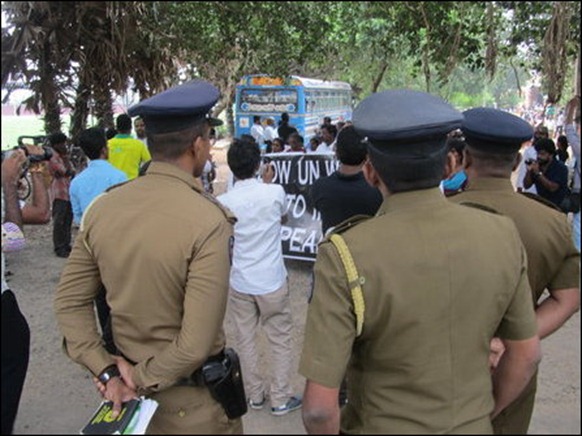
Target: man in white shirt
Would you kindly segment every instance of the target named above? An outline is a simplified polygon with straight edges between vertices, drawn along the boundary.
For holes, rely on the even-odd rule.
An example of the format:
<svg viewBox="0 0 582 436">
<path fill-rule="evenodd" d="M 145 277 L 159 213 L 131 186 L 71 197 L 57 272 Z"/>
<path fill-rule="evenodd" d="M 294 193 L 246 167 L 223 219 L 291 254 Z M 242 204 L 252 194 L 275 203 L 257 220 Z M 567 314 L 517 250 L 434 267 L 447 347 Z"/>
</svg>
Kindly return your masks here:
<svg viewBox="0 0 582 436">
<path fill-rule="evenodd" d="M 137 117 L 134 121 L 134 129 L 136 134 L 136 138 L 143 142 L 146 146 L 147 148 L 148 144 L 147 137 L 145 130 L 145 124 L 144 120 L 140 117 Z"/>
<path fill-rule="evenodd" d="M 322 141 L 315 151 L 317 153 L 334 153 L 335 151 L 336 138 L 337 134 L 337 130 L 335 126 L 331 125 L 323 124 L 321 127 L 321 131 Z"/>
<path fill-rule="evenodd" d="M 266 125 L 264 128 L 264 138 L 265 142 L 267 142 L 271 141 L 271 142 L 278 137 L 278 133 L 276 128 L 275 127 L 275 121 L 273 117 L 268 117 L 266 120 Z"/>
<path fill-rule="evenodd" d="M 237 219 L 234 229 L 234 247 L 230 277 L 229 313 L 236 328 L 237 336 L 237 350 L 240 356 L 250 408 L 261 409 L 266 401 L 265 390 L 258 360 L 259 353 L 256 342 L 257 327 L 261 321 L 270 347 L 268 355 L 271 363 L 270 399 L 272 414 L 278 417 L 301 407 L 301 399 L 292 395 L 291 376 L 297 372 L 292 366 L 294 359 L 292 346 L 293 342 L 293 326 L 287 281 L 287 272 L 284 264 L 280 237 L 281 225 L 286 213 L 285 192 L 280 185 L 270 183 L 274 176 L 274 168 L 269 164 L 263 173 L 263 184 L 255 177 L 260 165 L 260 151 L 257 144 L 243 139 L 235 139 L 227 152 L 227 162 L 235 178 L 234 187 L 216 198 L 234 213 Z"/>
<path fill-rule="evenodd" d="M 532 141 L 526 141 L 522 146 L 521 152 L 522 154 L 522 158 L 516 170 L 517 173 L 516 178 L 516 190 L 519 192 L 526 192 L 530 193 L 537 194 L 537 190 L 535 184 L 528 188 L 524 188 L 524 179 L 527 172 L 527 168 L 528 162 L 537 161 L 537 152 L 534 147 Z"/>
<path fill-rule="evenodd" d="M 262 125 L 260 116 L 255 115 L 253 118 L 253 125 L 250 130 L 251 135 L 259 146 L 261 150 L 263 150 L 265 141 L 264 134 L 264 129 Z"/>
</svg>

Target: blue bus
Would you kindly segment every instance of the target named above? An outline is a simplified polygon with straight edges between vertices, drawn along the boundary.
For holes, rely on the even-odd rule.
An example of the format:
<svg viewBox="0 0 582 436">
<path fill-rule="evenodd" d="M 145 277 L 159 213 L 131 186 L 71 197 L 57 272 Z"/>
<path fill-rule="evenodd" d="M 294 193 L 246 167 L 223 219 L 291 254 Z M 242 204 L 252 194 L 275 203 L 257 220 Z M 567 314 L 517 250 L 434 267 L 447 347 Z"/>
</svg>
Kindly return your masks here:
<svg viewBox="0 0 582 436">
<path fill-rule="evenodd" d="M 290 118 L 290 122 L 304 138 L 304 143 L 308 144 L 310 139 L 314 136 L 325 116 L 330 117 L 333 124 L 339 121 L 351 120 L 352 112 L 352 88 L 347 82 L 327 81 L 296 76 L 282 77 L 277 77 L 265 75 L 247 75 L 240 80 L 236 87 L 235 110 L 235 137 L 239 138 L 244 134 L 249 134 L 253 123 L 253 116 L 258 115 L 263 122 L 267 117 L 275 118 L 275 126 L 278 126 L 282 112 L 287 112 Z"/>
</svg>

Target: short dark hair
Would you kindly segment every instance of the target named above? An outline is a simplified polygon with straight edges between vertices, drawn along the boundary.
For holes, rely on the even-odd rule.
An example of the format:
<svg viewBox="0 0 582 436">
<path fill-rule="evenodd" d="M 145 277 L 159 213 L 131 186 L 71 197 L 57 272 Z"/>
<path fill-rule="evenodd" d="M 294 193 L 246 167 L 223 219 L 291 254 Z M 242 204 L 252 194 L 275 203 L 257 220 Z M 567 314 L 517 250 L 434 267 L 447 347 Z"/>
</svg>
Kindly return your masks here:
<svg viewBox="0 0 582 436">
<path fill-rule="evenodd" d="M 518 149 L 510 153 L 505 152 L 501 153 L 486 151 L 480 148 L 474 148 L 468 143 L 466 147 L 474 160 L 478 161 L 482 165 L 488 167 L 511 172 L 515 161 L 516 155 L 520 153 Z"/>
<path fill-rule="evenodd" d="M 92 127 L 81 132 L 79 136 L 78 145 L 89 159 L 94 160 L 99 158 L 103 149 L 107 146 L 107 140 L 105 130 L 100 127 Z"/>
<path fill-rule="evenodd" d="M 64 133 L 60 132 L 56 132 L 50 135 L 49 134 L 48 140 L 50 145 L 53 146 L 57 144 L 61 144 L 66 142 L 67 141 L 67 137 Z"/>
<path fill-rule="evenodd" d="M 302 144 L 304 144 L 304 137 L 302 136 L 297 132 L 294 132 L 289 135 L 287 142 L 289 142 L 291 138 L 296 138 Z"/>
<path fill-rule="evenodd" d="M 556 153 L 556 148 L 555 144 L 553 140 L 548 138 L 540 138 L 539 140 L 535 142 L 534 147 L 537 152 L 544 151 L 545 151 L 553 155 L 557 154 Z"/>
<path fill-rule="evenodd" d="M 564 148 L 568 148 L 569 144 L 568 141 L 567 136 L 563 135 L 559 135 L 557 139 L 557 145 L 559 146 L 563 146 Z"/>
<path fill-rule="evenodd" d="M 171 160 L 176 159 L 183 155 L 184 153 L 199 136 L 204 136 L 207 127 L 209 126 L 207 122 L 199 123 L 180 131 L 165 133 L 153 133 L 147 132 L 148 146 L 150 153 L 155 160 Z"/>
<path fill-rule="evenodd" d="M 118 116 L 116 120 L 116 129 L 120 132 L 126 132 L 131 131 L 132 127 L 132 121 L 130 116 L 124 113 L 119 115 Z"/>
<path fill-rule="evenodd" d="M 107 128 L 105 131 L 105 135 L 107 140 L 111 139 L 117 135 L 117 130 L 114 128 Z"/>
<path fill-rule="evenodd" d="M 242 134 L 240 139 L 249 142 L 256 142 L 255 138 L 252 135 L 248 134 Z"/>
<path fill-rule="evenodd" d="M 243 139 L 234 139 L 229 148 L 227 155 L 227 162 L 235 177 L 240 180 L 248 179 L 254 176 L 260 163 L 260 149 L 256 142 Z"/>
<path fill-rule="evenodd" d="M 336 145 L 336 153 L 337 157 L 342 164 L 349 165 L 359 165 L 363 163 L 367 156 L 367 144 L 363 141 L 363 137 L 357 133 L 353 126 L 346 126 L 338 134 Z"/>
<path fill-rule="evenodd" d="M 332 124 L 323 124 L 321 127 L 322 130 L 326 130 L 335 138 L 337 134 L 337 127 Z"/>
<path fill-rule="evenodd" d="M 254 124 L 256 122 L 260 122 L 261 118 L 260 116 L 256 115 L 253 116 L 253 120 Z"/>
<path fill-rule="evenodd" d="M 420 144 L 413 144 L 389 145 L 391 151 L 385 152 L 379 147 L 371 143 L 368 144 L 368 153 L 371 163 L 386 186 L 391 193 L 410 191 L 437 187 L 443 178 L 447 153 L 447 149 L 444 138 Z"/>
<path fill-rule="evenodd" d="M 288 122 L 289 120 L 289 114 L 285 112 L 284 111 L 281 115 L 281 121 L 284 122 Z"/>
</svg>

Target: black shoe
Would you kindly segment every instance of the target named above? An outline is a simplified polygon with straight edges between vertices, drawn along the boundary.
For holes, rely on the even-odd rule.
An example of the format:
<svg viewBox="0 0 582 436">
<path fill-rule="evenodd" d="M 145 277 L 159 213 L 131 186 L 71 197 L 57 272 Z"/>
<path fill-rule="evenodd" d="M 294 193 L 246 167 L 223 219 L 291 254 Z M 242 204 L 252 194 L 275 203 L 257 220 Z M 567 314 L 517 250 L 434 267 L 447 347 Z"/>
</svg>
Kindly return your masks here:
<svg viewBox="0 0 582 436">
<path fill-rule="evenodd" d="M 57 257 L 64 258 L 68 258 L 70 253 L 71 252 L 58 252 L 56 253 L 55 253 Z"/>
</svg>

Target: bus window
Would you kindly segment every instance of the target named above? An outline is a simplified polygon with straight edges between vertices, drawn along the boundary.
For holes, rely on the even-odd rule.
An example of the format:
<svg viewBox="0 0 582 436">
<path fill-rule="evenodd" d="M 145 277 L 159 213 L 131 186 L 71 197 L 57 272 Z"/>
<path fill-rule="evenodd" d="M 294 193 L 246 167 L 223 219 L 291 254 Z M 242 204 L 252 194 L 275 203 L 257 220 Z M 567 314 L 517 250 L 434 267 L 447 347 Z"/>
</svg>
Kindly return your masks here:
<svg viewBox="0 0 582 436">
<path fill-rule="evenodd" d="M 293 113 L 298 111 L 298 100 L 297 91 L 281 89 L 276 90 L 270 89 L 245 89 L 241 91 L 240 100 L 240 109 L 245 112 L 284 112 Z"/>
</svg>

